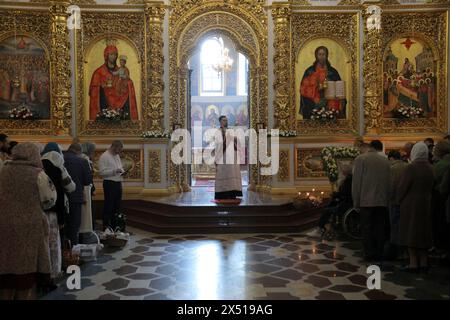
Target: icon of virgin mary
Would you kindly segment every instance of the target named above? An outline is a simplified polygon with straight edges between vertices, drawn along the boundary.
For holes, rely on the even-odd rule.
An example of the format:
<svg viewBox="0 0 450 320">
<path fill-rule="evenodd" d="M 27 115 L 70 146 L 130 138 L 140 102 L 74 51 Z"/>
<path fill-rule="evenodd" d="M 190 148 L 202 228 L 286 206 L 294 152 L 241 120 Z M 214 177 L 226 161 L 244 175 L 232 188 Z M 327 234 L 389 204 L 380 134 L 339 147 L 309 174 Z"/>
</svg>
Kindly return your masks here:
<svg viewBox="0 0 450 320">
<path fill-rule="evenodd" d="M 89 88 L 90 103 L 89 107 L 91 120 L 95 120 L 98 116 L 100 112 L 106 109 L 114 110 L 120 112 L 122 120 L 138 120 L 136 96 L 133 82 L 128 76 L 126 79 L 120 78 L 120 74 L 119 69 L 125 66 L 117 66 L 118 50 L 114 41 L 109 40 L 104 51 L 104 64 L 95 70 L 92 76 Z M 121 86 L 117 85 L 120 80 Z"/>
</svg>

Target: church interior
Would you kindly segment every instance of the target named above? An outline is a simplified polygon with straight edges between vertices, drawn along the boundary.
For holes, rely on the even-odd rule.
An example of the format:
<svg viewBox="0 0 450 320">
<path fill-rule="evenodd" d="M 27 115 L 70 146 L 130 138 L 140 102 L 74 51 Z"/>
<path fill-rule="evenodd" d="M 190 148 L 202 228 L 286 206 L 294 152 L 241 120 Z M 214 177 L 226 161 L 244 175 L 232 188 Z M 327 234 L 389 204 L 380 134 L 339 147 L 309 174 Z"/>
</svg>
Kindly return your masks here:
<svg viewBox="0 0 450 320">
<path fill-rule="evenodd" d="M 450 0 L 20 0 L 0 2 L 0 157 L 0 299 L 83 300 L 450 300 L 450 238 L 449 189 L 444 189 L 450 165 L 450 49 Z M 68 193 L 68 183 L 55 201 L 67 210 L 64 224 L 38 206 L 33 215 L 48 215 L 46 259 L 52 263 L 52 286 L 40 291 L 33 281 L 33 293 L 13 294 L 11 284 L 30 280 L 40 267 L 25 268 L 3 245 L 17 242 L 9 236 L 21 208 L 32 207 L 33 197 L 25 199 L 26 206 L 14 206 L 31 189 L 28 174 L 39 181 L 43 170 L 53 181 L 43 160 L 56 164 L 46 152 L 60 154 L 62 171 L 72 175 L 73 195 Z M 244 159 L 232 168 L 204 161 L 205 155 L 222 148 L 209 143 L 208 132 L 222 128 L 230 128 L 255 133 L 255 141 L 248 136 L 233 143 Z M 355 196 L 380 198 L 382 174 L 360 172 L 378 160 L 378 169 L 389 164 L 391 182 L 384 185 L 389 198 L 383 204 L 357 205 Z M 383 208 L 385 242 L 381 244 L 382 255 L 367 256 L 367 237 L 376 235 L 375 209 Z M 36 147 L 43 158 L 38 171 L 25 169 L 13 174 L 24 154 Z M 24 231 L 15 231 L 18 246 L 28 247 L 22 255 L 31 255 L 34 247 Z M 394 181 L 394 163 L 404 163 L 404 173 L 421 165 L 425 168 Z M 85 154 L 90 183 L 75 164 L 79 161 L 66 153 Z M 398 203 L 395 192 L 409 180 L 413 184 Z M 108 162 L 119 161 L 119 173 L 105 174 Z M 344 186 L 350 194 L 350 205 L 342 209 Z M 428 147 L 427 161 L 417 161 L 422 146 Z M 320 224 L 328 211 L 333 213 L 324 226 Z M 376 160 L 360 164 L 368 153 Z M 81 202 L 72 196 L 81 189 Z M 418 200 L 419 209 L 407 204 Z M 78 225 L 73 239 L 71 225 Z M 237 187 L 225 188 L 231 180 Z"/>
</svg>

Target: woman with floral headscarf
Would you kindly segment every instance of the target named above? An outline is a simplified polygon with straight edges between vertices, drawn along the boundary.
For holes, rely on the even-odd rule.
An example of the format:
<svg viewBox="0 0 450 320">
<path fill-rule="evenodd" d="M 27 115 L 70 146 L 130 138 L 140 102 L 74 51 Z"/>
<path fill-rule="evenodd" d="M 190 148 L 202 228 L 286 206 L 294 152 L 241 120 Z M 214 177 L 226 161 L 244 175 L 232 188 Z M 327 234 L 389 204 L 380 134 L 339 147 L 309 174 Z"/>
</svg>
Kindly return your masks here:
<svg viewBox="0 0 450 320">
<path fill-rule="evenodd" d="M 428 154 L 429 150 L 427 146 L 424 142 L 419 142 L 412 147 L 411 156 L 411 163 L 404 171 L 397 192 L 400 208 L 399 244 L 408 248 L 409 254 L 409 265 L 404 270 L 410 272 L 428 271 L 428 259 L 427 250 L 433 246 L 431 207 L 431 201 L 434 182 L 434 170 L 428 160 Z"/>
<path fill-rule="evenodd" d="M 0 252 L 0 300 L 23 299 L 34 299 L 36 286 L 48 286 L 50 274 L 49 238 L 49 226 L 44 211 L 54 205 L 56 201 L 56 191 L 52 182 L 43 170 L 38 147 L 31 143 L 20 143 L 12 151 L 12 160 L 6 163 L 0 174 L 0 202 L 2 206 L 0 213 L 0 242 L 2 246 Z"/>
</svg>

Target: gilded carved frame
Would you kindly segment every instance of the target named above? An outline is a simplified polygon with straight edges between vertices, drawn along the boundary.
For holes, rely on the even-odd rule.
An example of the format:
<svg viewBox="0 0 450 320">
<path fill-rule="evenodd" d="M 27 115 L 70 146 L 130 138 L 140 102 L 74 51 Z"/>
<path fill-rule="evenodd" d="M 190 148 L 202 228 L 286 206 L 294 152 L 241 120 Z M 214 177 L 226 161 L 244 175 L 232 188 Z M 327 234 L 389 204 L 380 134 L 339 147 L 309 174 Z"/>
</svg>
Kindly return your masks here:
<svg viewBox="0 0 450 320">
<path fill-rule="evenodd" d="M 170 66 L 169 85 L 170 99 L 169 104 L 170 116 L 169 121 L 171 129 L 176 124 L 186 124 L 187 110 L 187 103 L 189 95 L 187 91 L 188 71 L 187 62 L 201 40 L 210 35 L 225 35 L 233 41 L 237 50 L 243 52 L 250 60 L 250 126 L 255 127 L 258 122 L 268 123 L 268 112 L 267 108 L 268 92 L 267 47 L 267 16 L 264 8 L 265 0 L 242 1 L 238 0 L 218 1 L 173 0 L 171 4 L 171 12 L 169 23 L 170 42 L 169 46 Z M 186 166 L 178 167 L 170 163 L 170 179 L 172 184 L 177 184 L 183 191 L 188 189 Z M 250 170 L 250 182 L 253 187 L 258 178 L 257 166 L 251 165 Z"/>
<path fill-rule="evenodd" d="M 62 2 L 58 3 L 50 3 L 50 6 L 38 7 L 34 10 L 0 8 L 0 24 L 3 28 L 0 32 L 0 38 L 4 39 L 14 33 L 14 20 L 16 20 L 16 26 L 17 34 L 23 34 L 33 38 L 38 43 L 42 46 L 49 62 L 50 93 L 50 120 L 8 120 L 4 119 L 0 120 L 0 126 L 3 132 L 12 135 L 40 135 L 44 136 L 53 135 L 69 135 L 71 119 L 70 98 L 70 75 L 69 60 L 70 62 L 69 50 L 68 31 L 66 25 L 67 18 L 66 7 L 66 3 Z"/>
<path fill-rule="evenodd" d="M 359 37 L 354 35 L 359 35 L 359 16 L 357 12 L 324 13 L 310 12 L 294 12 L 291 18 L 291 55 L 290 59 L 291 63 L 291 90 L 290 109 L 295 115 L 296 105 L 295 95 L 298 88 L 295 87 L 295 63 L 302 48 L 309 42 L 314 39 L 321 38 L 329 38 L 339 43 L 346 51 L 350 60 L 351 70 L 351 96 L 348 100 L 349 112 L 347 119 L 341 119 L 331 122 L 321 122 L 309 120 L 296 120 L 296 130 L 301 135 L 326 135 L 332 132 L 335 134 L 356 134 L 358 130 L 359 116 L 359 97 L 360 93 L 359 86 L 359 72 L 360 68 L 359 43 Z"/>
<path fill-rule="evenodd" d="M 430 46 L 435 60 L 437 64 L 437 118 L 420 118 L 404 120 L 389 119 L 382 117 L 379 123 L 378 132 L 382 134 L 396 134 L 445 133 L 447 132 L 447 77 L 447 59 L 448 49 L 446 41 L 447 33 L 447 13 L 443 11 L 441 12 L 419 12 L 397 13 L 383 13 L 382 18 L 381 47 L 381 54 L 383 58 L 386 50 L 390 44 L 398 38 L 407 37 L 411 37 L 416 38 Z M 383 115 L 383 109 L 382 96 L 380 96 L 379 111 Z M 403 31 L 408 29 L 408 33 Z M 381 81 L 379 86 L 382 86 Z"/>
<path fill-rule="evenodd" d="M 139 57 L 141 72 L 141 105 L 145 106 L 147 102 L 147 84 L 146 80 L 147 75 L 146 68 L 147 61 L 146 56 L 146 43 L 141 40 L 146 38 L 145 29 L 145 19 L 144 12 L 92 12 L 83 10 L 81 14 L 82 30 L 77 31 L 76 44 L 76 63 L 77 77 L 76 84 L 77 106 L 77 118 L 78 134 L 81 136 L 89 136 L 96 135 L 105 136 L 109 135 L 138 136 L 142 131 L 146 118 L 146 114 L 142 112 L 142 118 L 138 121 L 121 121 L 117 123 L 105 123 L 86 119 L 85 114 L 85 98 L 89 93 L 84 91 L 85 72 L 84 68 L 85 58 L 92 46 L 99 40 L 107 37 L 120 39 L 126 41 L 136 49 Z"/>
<path fill-rule="evenodd" d="M 76 65 L 77 77 L 76 81 L 77 109 L 77 122 L 78 134 L 82 136 L 110 136 L 114 135 L 129 136 L 139 136 L 145 130 L 162 130 L 164 119 L 164 82 L 163 25 L 166 7 L 162 1 L 139 1 L 143 6 L 136 7 L 129 11 L 120 11 L 119 7 L 115 11 L 91 10 L 101 8 L 107 8 L 103 5 L 97 5 L 83 9 L 81 13 L 82 32 L 77 30 L 76 37 Z M 83 61 L 90 47 L 96 40 L 105 37 L 115 37 L 127 41 L 138 53 L 141 69 L 141 117 L 139 121 L 122 121 L 118 123 L 111 124 L 85 120 L 84 100 L 86 93 L 83 87 L 84 78 Z"/>
</svg>

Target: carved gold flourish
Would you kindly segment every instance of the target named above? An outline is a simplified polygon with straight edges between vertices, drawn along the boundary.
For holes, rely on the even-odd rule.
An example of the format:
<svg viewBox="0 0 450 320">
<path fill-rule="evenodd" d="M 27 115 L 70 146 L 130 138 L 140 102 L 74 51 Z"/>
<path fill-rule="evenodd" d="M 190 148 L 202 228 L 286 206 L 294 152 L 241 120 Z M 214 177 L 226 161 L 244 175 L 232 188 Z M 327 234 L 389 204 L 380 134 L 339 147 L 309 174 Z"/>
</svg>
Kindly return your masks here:
<svg viewBox="0 0 450 320">
<path fill-rule="evenodd" d="M 289 182 L 290 178 L 290 150 L 288 149 L 282 149 L 280 150 L 279 163 L 279 167 L 278 176 L 277 178 L 278 182 Z"/>
<path fill-rule="evenodd" d="M 359 5 L 361 2 L 361 0 L 342 0 L 337 4 L 340 5 Z"/>
<path fill-rule="evenodd" d="M 163 25 L 165 13 L 165 8 L 163 3 L 153 3 L 147 3 L 145 11 L 147 27 L 147 52 L 148 56 L 147 61 L 148 82 L 149 94 L 147 104 L 143 111 L 147 115 L 146 130 L 152 130 L 159 131 L 163 127 L 164 113 L 164 100 L 163 96 L 164 86 L 164 76 L 163 29 Z"/>
<path fill-rule="evenodd" d="M 149 183 L 161 183 L 161 174 L 162 170 L 161 165 L 161 150 L 149 150 L 148 153 L 148 179 Z"/>
<path fill-rule="evenodd" d="M 359 41 L 357 36 L 359 31 L 359 21 L 358 14 L 354 13 L 305 13 L 292 13 L 292 23 L 291 56 L 291 79 L 295 79 L 295 62 L 302 47 L 311 40 L 317 38 L 330 38 L 340 43 L 347 52 L 350 59 L 352 84 L 351 95 L 347 100 L 348 112 L 349 112 L 348 119 L 344 119 L 333 122 L 321 123 L 309 120 L 297 120 L 297 132 L 303 135 L 312 134 L 329 134 L 331 131 L 334 134 L 352 134 L 356 133 L 358 127 L 359 109 L 359 80 L 358 82 L 359 59 L 358 55 L 359 49 Z M 295 81 L 291 81 L 291 91 L 289 103 L 290 114 L 295 113 L 296 107 L 295 95 L 298 88 L 295 87 Z"/>
<path fill-rule="evenodd" d="M 382 104 L 380 100 L 382 91 L 381 84 L 382 75 L 381 70 L 382 59 L 381 52 L 381 34 L 376 29 L 368 30 L 366 22 L 370 14 L 367 12 L 366 7 L 363 11 L 364 39 L 363 45 L 364 51 L 363 77 L 364 79 L 364 90 L 365 94 L 364 99 L 364 124 L 365 132 L 371 134 L 377 134 L 379 129 L 382 116 Z M 384 20 L 384 15 L 380 18 Z"/>
<path fill-rule="evenodd" d="M 246 54 L 250 62 L 250 122 L 252 127 L 256 127 L 256 123 L 261 122 L 267 123 L 268 115 L 267 107 L 268 83 L 267 58 L 267 16 L 264 8 L 266 0 L 223 0 L 219 1 L 203 0 L 172 0 L 169 23 L 169 31 L 170 41 L 169 45 L 170 59 L 169 89 L 170 93 L 170 110 L 169 121 L 171 126 L 176 123 L 183 125 L 186 123 L 186 113 L 188 93 L 187 88 L 188 73 L 187 66 L 188 59 L 195 50 L 197 45 L 202 39 L 211 35 L 223 35 L 229 37 L 234 43 L 238 50 Z M 187 182 L 186 166 L 177 167 L 171 162 L 170 167 L 170 179 L 172 184 L 186 186 Z M 250 167 L 250 179 L 251 183 L 257 180 L 257 170 L 255 165 Z"/>
<path fill-rule="evenodd" d="M 290 108 L 289 102 L 290 98 L 291 75 L 290 70 L 291 66 L 289 52 L 289 48 L 291 41 L 290 23 L 291 9 L 289 5 L 272 6 L 272 13 L 274 24 L 274 73 L 275 77 L 274 84 L 275 95 L 274 108 L 274 117 L 276 121 L 276 127 L 282 130 L 289 130 L 295 128 L 295 108 Z"/>
<path fill-rule="evenodd" d="M 51 70 L 51 79 L 52 97 L 54 108 L 52 115 L 52 119 L 55 135 L 67 135 L 70 133 L 71 121 L 71 97 L 70 93 L 71 85 L 70 46 L 68 34 L 67 21 L 68 16 L 67 9 L 69 2 L 52 2 L 50 9 L 50 14 L 52 19 L 51 30 L 52 39 L 51 42 L 51 60 L 53 63 Z"/>
</svg>

